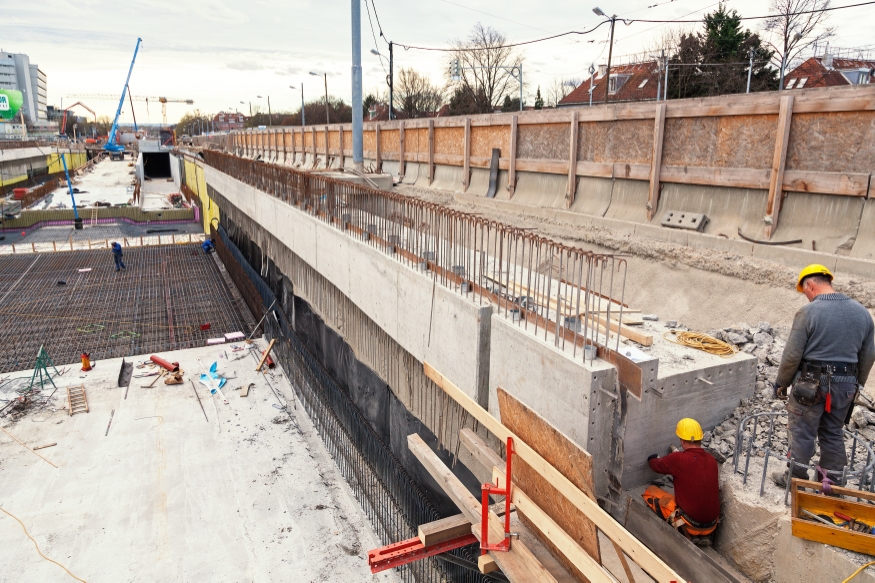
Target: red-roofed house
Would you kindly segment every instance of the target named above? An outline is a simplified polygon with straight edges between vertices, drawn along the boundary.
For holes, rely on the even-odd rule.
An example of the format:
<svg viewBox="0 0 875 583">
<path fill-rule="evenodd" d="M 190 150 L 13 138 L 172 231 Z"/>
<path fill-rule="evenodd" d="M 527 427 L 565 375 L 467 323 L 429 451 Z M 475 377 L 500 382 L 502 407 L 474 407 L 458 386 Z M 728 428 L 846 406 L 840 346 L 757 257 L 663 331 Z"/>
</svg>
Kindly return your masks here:
<svg viewBox="0 0 875 583">
<path fill-rule="evenodd" d="M 214 131 L 227 131 L 237 129 L 244 129 L 246 117 L 242 114 L 234 112 L 226 112 L 222 111 L 214 115 L 213 122 Z"/>
<path fill-rule="evenodd" d="M 825 55 L 821 57 L 811 57 L 787 74 L 785 78 L 785 89 L 789 90 L 816 87 L 844 86 L 866 84 L 875 82 L 875 61 L 871 60 L 849 59 L 834 57 L 830 55 Z"/>
<path fill-rule="evenodd" d="M 558 103 L 558 107 L 562 107 L 586 105 L 590 103 L 590 89 L 592 81 L 593 90 L 592 103 L 603 103 L 607 94 L 610 102 L 620 102 L 656 100 L 659 82 L 658 63 L 654 61 L 641 63 L 611 66 L 610 80 L 606 80 L 606 66 L 601 66 L 592 79 L 587 79 Z"/>
</svg>

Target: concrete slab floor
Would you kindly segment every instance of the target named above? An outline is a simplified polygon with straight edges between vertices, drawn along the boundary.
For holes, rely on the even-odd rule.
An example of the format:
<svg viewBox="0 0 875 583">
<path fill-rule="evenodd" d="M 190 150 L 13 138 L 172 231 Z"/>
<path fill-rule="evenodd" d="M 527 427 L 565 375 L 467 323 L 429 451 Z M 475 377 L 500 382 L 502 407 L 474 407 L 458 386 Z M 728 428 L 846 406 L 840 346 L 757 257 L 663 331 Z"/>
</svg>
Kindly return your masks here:
<svg viewBox="0 0 875 583">
<path fill-rule="evenodd" d="M 0 424 L 31 447 L 56 441 L 58 445 L 38 451 L 59 467 L 52 466 L 0 432 L 0 506 L 21 519 L 43 553 L 86 581 L 297 581 L 397 581 L 393 571 L 370 575 L 365 553 L 379 544 L 343 478 L 337 470 L 279 367 L 266 376 L 255 372 L 256 359 L 247 352 L 234 353 L 228 345 L 190 349 L 160 355 L 181 364 L 186 380 L 184 385 L 155 384 L 155 388 L 141 388 L 155 377 L 133 378 L 127 395 L 116 385 L 121 359 L 101 360 L 93 370 L 83 374 L 77 367 L 60 378 L 52 406 L 13 423 L 0 419 Z M 0 581 L 54 581 L 71 580 L 59 567 L 41 558 L 16 521 L 0 512 Z M 219 373 L 230 378 L 223 390 L 230 404 L 226 405 L 198 382 L 200 358 L 206 366 L 217 360 Z M 65 387 L 85 383 L 90 412 L 67 416 Z M 206 421 L 188 379 L 194 379 L 207 416 Z M 247 397 L 241 397 L 236 388 L 254 383 Z M 134 369 L 134 375 L 156 369 Z M 132 358 L 142 363 L 149 355 Z"/>
<path fill-rule="evenodd" d="M 106 202 L 114 205 L 128 203 L 133 197 L 135 177 L 135 168 L 127 157 L 124 162 L 105 159 L 94 165 L 92 169 L 75 178 L 71 177 L 74 187 L 83 192 L 74 195 L 78 206 L 90 206 L 97 202 Z M 72 208 L 72 201 L 66 181 L 62 181 L 59 188 L 52 192 L 52 199 L 47 208 Z M 35 203 L 31 208 L 46 208 L 44 202 Z"/>
</svg>

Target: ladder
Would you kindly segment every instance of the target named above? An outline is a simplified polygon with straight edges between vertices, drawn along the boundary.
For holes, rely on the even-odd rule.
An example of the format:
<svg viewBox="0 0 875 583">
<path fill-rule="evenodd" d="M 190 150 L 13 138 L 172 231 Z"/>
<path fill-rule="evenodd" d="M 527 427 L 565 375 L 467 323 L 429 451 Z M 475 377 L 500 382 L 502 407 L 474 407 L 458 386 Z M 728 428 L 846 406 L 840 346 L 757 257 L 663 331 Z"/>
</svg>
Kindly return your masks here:
<svg viewBox="0 0 875 583">
<path fill-rule="evenodd" d="M 96 206 L 92 208 L 91 221 L 91 226 L 93 227 L 97 225 L 98 219 L 98 213 L 99 207 Z"/>
<path fill-rule="evenodd" d="M 84 384 L 77 387 L 67 387 L 67 395 L 69 415 L 71 416 L 76 413 L 89 412 L 89 410 L 84 385 Z"/>
</svg>

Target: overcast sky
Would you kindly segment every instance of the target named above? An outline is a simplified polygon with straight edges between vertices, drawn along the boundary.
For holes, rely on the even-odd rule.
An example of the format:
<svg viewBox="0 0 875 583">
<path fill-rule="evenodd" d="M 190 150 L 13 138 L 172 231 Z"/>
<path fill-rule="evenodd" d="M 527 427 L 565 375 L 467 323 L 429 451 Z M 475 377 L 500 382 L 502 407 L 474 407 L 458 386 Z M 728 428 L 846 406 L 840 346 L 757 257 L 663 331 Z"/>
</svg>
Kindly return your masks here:
<svg viewBox="0 0 875 583">
<path fill-rule="evenodd" d="M 272 110 L 289 110 L 300 106 L 300 86 L 303 81 L 307 102 L 323 95 L 323 79 L 307 75 L 309 71 L 328 72 L 328 91 L 349 101 L 351 90 L 350 2 L 335 0 L 236 1 L 222 0 L 158 0 L 121 2 L 105 0 L 41 0 L 37 2 L 0 1 L 4 11 L 0 25 L 0 50 L 27 54 L 47 74 L 49 105 L 72 104 L 77 94 L 119 94 L 139 35 L 143 40 L 130 83 L 133 95 L 193 99 L 196 105 L 168 104 L 169 123 L 195 107 L 211 112 L 236 108 L 248 114 L 249 103 L 267 105 L 255 96 L 270 96 Z M 600 22 L 589 3 L 626 18 L 667 19 L 698 18 L 718 5 L 708 0 L 641 0 L 573 2 L 569 0 L 373 0 L 386 38 L 399 43 L 444 47 L 454 39 L 466 37 L 477 22 L 503 31 L 511 41 L 523 41 L 570 30 L 587 30 Z M 524 47 L 524 75 L 530 97 L 540 84 L 543 92 L 559 78 L 584 78 L 589 64 L 606 62 L 608 25 L 589 35 L 565 37 Z M 844 47 L 870 46 L 875 5 L 832 11 L 829 23 L 838 29 L 833 45 Z M 651 47 L 665 30 L 686 24 L 618 23 L 615 34 L 614 57 L 638 53 Z M 362 44 L 365 93 L 385 87 L 384 63 L 368 52 L 376 45 L 364 4 L 362 8 Z M 435 52 L 402 49 L 396 45 L 395 67 L 414 67 L 442 84 L 447 55 Z M 728 5 L 747 17 L 768 14 L 768 0 L 729 0 Z M 160 122 L 160 107 L 135 102 L 137 121 Z M 113 115 L 118 101 L 82 100 L 99 114 Z M 377 36 L 379 51 L 388 54 L 385 42 Z M 130 121 L 130 107 L 125 103 L 123 119 Z M 755 31 L 760 21 L 747 21 L 745 25 Z M 834 0 L 834 5 L 853 4 L 854 0 Z M 372 13 L 374 30 L 379 34 L 376 19 Z"/>
</svg>

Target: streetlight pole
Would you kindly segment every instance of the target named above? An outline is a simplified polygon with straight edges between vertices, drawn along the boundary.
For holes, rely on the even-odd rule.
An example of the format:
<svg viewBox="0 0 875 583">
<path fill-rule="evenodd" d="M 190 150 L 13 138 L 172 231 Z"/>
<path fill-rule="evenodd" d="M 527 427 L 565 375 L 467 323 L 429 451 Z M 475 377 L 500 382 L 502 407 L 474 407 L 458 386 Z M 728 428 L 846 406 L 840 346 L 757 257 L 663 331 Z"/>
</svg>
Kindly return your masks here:
<svg viewBox="0 0 875 583">
<path fill-rule="evenodd" d="M 301 84 L 301 127 L 305 126 L 305 117 L 304 96 L 304 92 L 303 81 Z M 293 85 L 288 86 L 292 89 L 297 88 Z"/>
<path fill-rule="evenodd" d="M 610 80 L 610 74 L 612 55 L 612 50 L 613 44 L 615 23 L 618 16 L 614 15 L 610 17 L 611 27 L 609 45 L 609 51 L 607 63 L 606 80 L 607 83 L 605 97 L 605 103 L 607 103 L 609 98 Z M 606 14 L 598 7 L 594 7 L 592 11 L 596 14 L 608 18 Z"/>
<path fill-rule="evenodd" d="M 749 69 L 747 78 L 747 82 L 746 93 L 750 93 L 750 89 L 752 73 L 754 53 L 754 49 L 751 47 L 749 51 Z"/>
<path fill-rule="evenodd" d="M 308 74 L 315 76 L 323 76 L 324 80 L 325 92 L 325 103 L 326 119 L 326 123 L 330 123 L 329 106 L 328 98 L 327 81 L 327 72 L 321 75 L 318 73 L 312 71 Z"/>
<path fill-rule="evenodd" d="M 393 108 L 393 94 L 394 88 L 393 65 L 394 58 L 393 57 L 393 42 L 390 40 L 388 44 L 389 48 L 389 72 L 387 80 L 389 88 L 389 120 L 394 119 Z M 371 53 L 377 56 L 383 56 L 377 50 L 371 49 Z"/>
<path fill-rule="evenodd" d="M 361 0 L 351 0 L 351 9 L 352 89 L 353 168 L 357 171 L 363 171 L 363 124 L 362 89 L 361 42 Z M 326 109 L 327 105 L 327 75 L 326 77 Z"/>
</svg>

